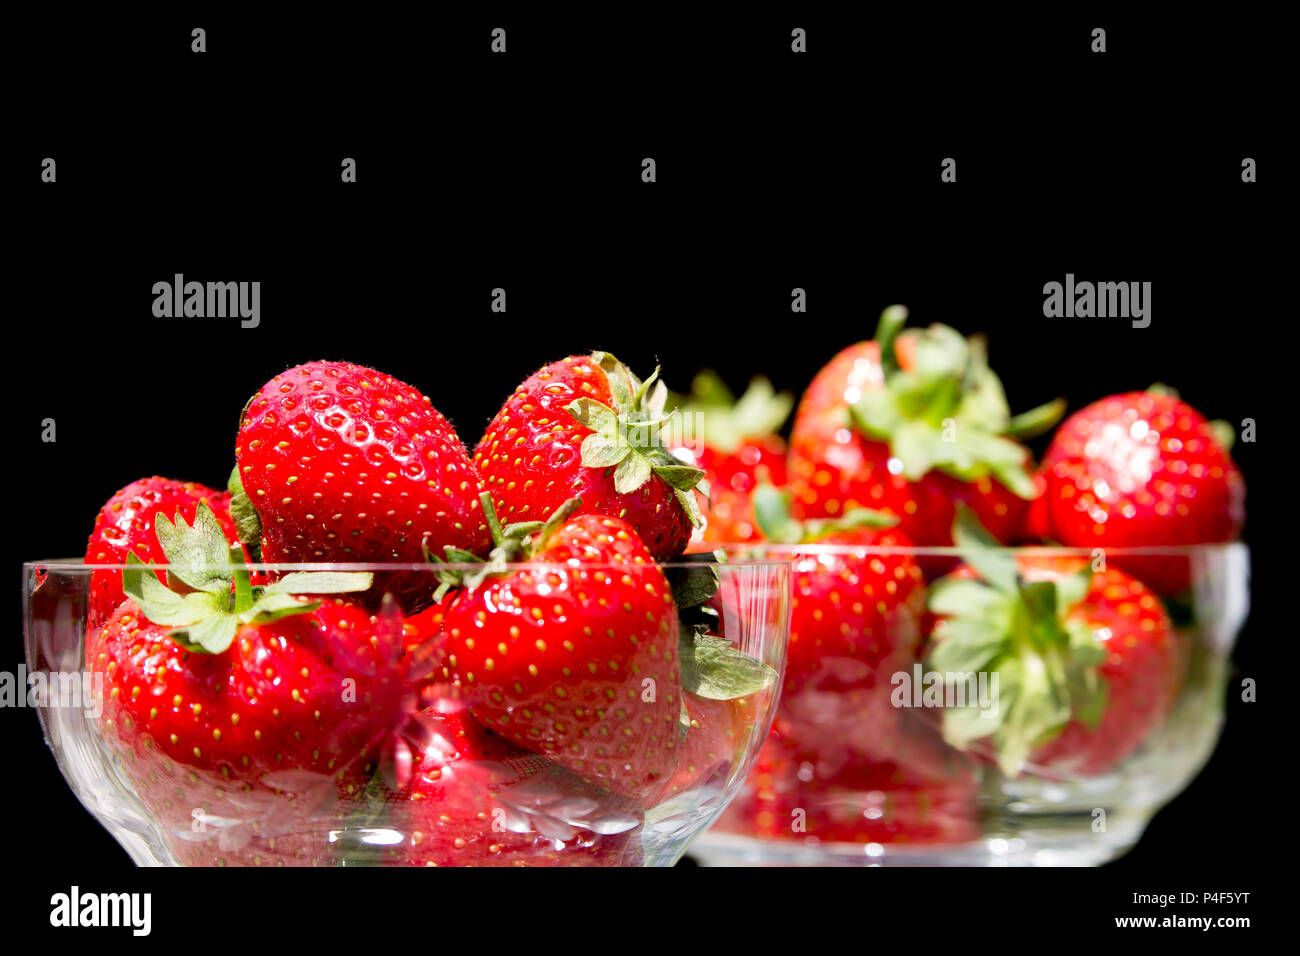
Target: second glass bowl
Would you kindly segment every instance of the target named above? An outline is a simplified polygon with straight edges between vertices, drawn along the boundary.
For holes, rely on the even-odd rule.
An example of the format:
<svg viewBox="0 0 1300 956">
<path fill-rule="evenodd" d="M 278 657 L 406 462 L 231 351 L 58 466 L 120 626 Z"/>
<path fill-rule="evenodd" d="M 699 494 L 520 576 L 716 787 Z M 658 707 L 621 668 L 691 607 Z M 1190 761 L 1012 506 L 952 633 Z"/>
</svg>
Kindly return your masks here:
<svg viewBox="0 0 1300 956">
<path fill-rule="evenodd" d="M 741 793 L 714 827 L 691 847 L 692 858 L 715 865 L 1092 865 L 1114 859 L 1136 843 L 1152 815 L 1182 790 L 1207 761 L 1219 737 L 1230 653 L 1248 609 L 1248 551 L 1241 543 L 1178 548 L 1098 552 L 1055 548 L 1004 548 L 999 555 L 1029 568 L 1128 568 L 1095 579 L 1093 623 L 1099 638 L 1127 644 L 1107 651 L 1113 658 L 1159 631 L 1168 654 L 1128 655 L 1121 687 L 1112 685 L 1110 702 L 1133 709 L 1102 729 L 1113 741 L 1088 740 L 1076 726 L 1017 766 L 1001 766 L 991 741 L 968 733 L 953 746 L 953 725 L 945 735 L 945 703 L 909 689 L 922 682 L 939 615 L 925 608 L 925 592 L 958 566 L 963 554 L 951 548 L 858 548 L 769 546 L 744 553 L 793 560 L 795 609 L 787 674 L 774 729 Z M 874 574 L 845 576 L 844 556 L 878 562 L 877 572 L 904 567 L 924 572 L 914 600 L 892 606 L 871 625 L 851 607 Z M 1154 569 L 1190 584 L 1176 597 L 1159 596 L 1141 582 Z M 842 611 L 813 620 L 799 602 L 834 594 Z M 976 679 L 999 676 L 1004 707 L 1019 675 L 993 662 Z M 970 684 L 974 695 L 998 683 Z M 1146 725 L 1133 740 L 1126 726 Z"/>
</svg>

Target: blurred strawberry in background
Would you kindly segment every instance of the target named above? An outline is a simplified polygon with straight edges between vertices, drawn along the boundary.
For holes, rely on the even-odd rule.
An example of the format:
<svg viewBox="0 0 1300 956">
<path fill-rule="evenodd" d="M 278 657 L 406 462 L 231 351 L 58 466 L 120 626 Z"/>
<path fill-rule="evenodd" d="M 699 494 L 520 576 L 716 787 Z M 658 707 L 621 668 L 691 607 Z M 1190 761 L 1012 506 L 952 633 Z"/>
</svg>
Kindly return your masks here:
<svg viewBox="0 0 1300 956">
<path fill-rule="evenodd" d="M 700 502 L 706 524 L 692 535 L 689 551 L 708 551 L 720 544 L 760 542 L 763 537 L 753 515 L 752 492 L 761 482 L 780 486 L 786 482 L 786 444 L 778 433 L 793 409 L 794 397 L 786 392 L 776 393 L 768 380 L 760 375 L 753 378 L 743 395 L 737 400 L 717 374 L 705 369 L 694 378 L 690 395 L 679 399 L 680 428 L 673 429 L 673 453 L 680 459 L 705 471 L 709 499 Z"/>
<path fill-rule="evenodd" d="M 1045 486 L 1039 535 L 1073 547 L 1113 549 L 1170 547 L 1226 541 L 1237 538 L 1244 522 L 1244 480 L 1229 454 L 1234 435 L 1226 422 L 1212 422 L 1163 385 L 1152 389 L 1107 396 L 1074 413 L 1058 428 L 1044 457 L 1040 478 Z M 1186 555 L 1114 555 L 1111 561 L 1132 571 L 1159 593 L 1169 595 L 1184 590 L 1190 582 L 1191 568 Z"/>
<path fill-rule="evenodd" d="M 903 330 L 908 310 L 894 305 L 884 311 L 874 339 L 844 348 L 816 375 L 799 404 L 792 432 L 789 461 L 790 484 L 796 516 L 804 518 L 834 517 L 856 508 L 875 508 L 898 516 L 901 529 L 919 546 L 949 545 L 956 503 L 966 503 L 1001 542 L 1017 539 L 1031 500 L 1042 494 L 1033 477 L 1031 455 L 1019 440 L 1049 429 L 1065 410 L 1058 400 L 1012 418 L 1000 381 L 987 364 L 983 339 L 965 338 L 948 326 L 935 324 L 924 330 Z"/>
</svg>

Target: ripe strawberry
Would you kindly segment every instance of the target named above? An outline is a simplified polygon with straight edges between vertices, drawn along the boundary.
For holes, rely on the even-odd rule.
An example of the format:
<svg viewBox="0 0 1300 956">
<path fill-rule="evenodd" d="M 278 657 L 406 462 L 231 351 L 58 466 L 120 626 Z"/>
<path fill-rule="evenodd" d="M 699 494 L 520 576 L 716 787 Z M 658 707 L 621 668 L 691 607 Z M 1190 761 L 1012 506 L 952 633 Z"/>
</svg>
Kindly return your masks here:
<svg viewBox="0 0 1300 956">
<path fill-rule="evenodd" d="M 440 554 L 446 546 L 485 553 L 489 538 L 477 499 L 480 489 L 464 446 L 446 419 L 417 390 L 383 373 L 349 363 L 320 361 L 297 366 L 273 378 L 250 400 L 243 414 L 235 453 L 242 492 L 235 495 L 236 520 L 250 522 L 241 532 L 244 542 L 266 562 L 346 562 L 369 561 L 423 562 L 425 547 Z"/>
<path fill-rule="evenodd" d="M 632 528 L 619 518 L 573 513 L 581 504 L 574 500 L 555 512 L 531 544 L 531 561 L 550 570 L 534 567 L 490 575 L 464 589 L 445 611 L 442 678 L 457 688 L 477 719 L 496 732 L 617 793 L 641 800 L 660 788 L 676 762 L 681 695 L 678 614 L 668 582 Z M 483 505 L 495 538 L 504 549 L 509 543 L 485 491 Z"/>
<path fill-rule="evenodd" d="M 704 472 L 686 465 L 666 451 L 662 430 L 672 418 L 663 414 L 666 390 L 655 374 L 643 383 L 611 355 L 599 352 L 586 356 L 573 356 L 544 367 L 519 386 L 489 425 L 474 454 L 474 464 L 503 520 L 522 521 L 544 518 L 569 499 L 581 497 L 585 513 L 621 518 L 639 535 L 655 560 L 665 560 L 684 552 L 693 526 L 702 523 L 693 491 Z"/>
<path fill-rule="evenodd" d="M 992 713 L 971 706 L 946 709 L 943 732 L 952 745 L 990 753 L 1009 776 L 1032 764 L 1047 775 L 1094 775 L 1106 772 L 1131 753 L 1172 709 L 1182 682 L 1185 657 L 1161 601 L 1142 583 L 1117 567 L 1095 573 L 1083 558 L 1012 554 L 995 549 L 995 542 L 965 514 L 956 533 L 969 564 L 934 586 L 929 605 L 939 617 L 928 662 L 930 669 L 946 674 L 979 673 L 997 674 L 999 687 L 1008 691 Z"/>
<path fill-rule="evenodd" d="M 789 469 L 796 513 L 805 518 L 833 517 L 862 506 L 885 511 L 900 518 L 900 529 L 919 545 L 948 545 L 956 502 L 969 506 L 1000 540 L 1011 541 L 1019 532 L 1028 501 L 1035 496 L 1028 451 L 1014 439 L 1043 430 L 1058 418 L 1063 405 L 1054 402 L 1012 419 L 999 380 L 987 366 L 981 339 L 966 340 L 947 326 L 935 325 L 924 331 L 901 331 L 907 310 L 894 306 L 884 312 L 874 342 L 860 343 L 841 352 L 814 378 L 798 408 L 791 438 Z"/>
<path fill-rule="evenodd" d="M 1196 410 L 1168 393 L 1133 392 L 1105 398 L 1073 414 L 1057 431 L 1041 468 L 1047 484 L 1047 521 L 1052 535 L 1064 544 L 1079 547 L 1124 548 L 1159 547 L 1226 541 L 1238 536 L 1244 520 L 1244 483 L 1215 427 Z M 1190 571 L 1186 558 L 1114 555 L 1113 562 L 1133 571 L 1160 593 L 1175 593 L 1187 587 Z"/>
<path fill-rule="evenodd" d="M 401 792 L 403 807 L 395 816 L 408 836 L 401 853 L 403 864 L 425 866 L 598 866 L 637 865 L 640 857 L 632 840 L 641 822 L 640 815 L 544 758 L 483 727 L 465 712 L 441 713 L 432 708 L 425 711 L 418 723 L 421 738 L 415 753 L 410 781 Z"/>
<path fill-rule="evenodd" d="M 103 731 L 147 807 L 170 829 L 182 860 L 194 863 L 323 862 L 328 855 L 327 831 L 335 803 L 361 792 L 375 748 L 397 718 L 403 693 L 396 663 L 400 627 L 345 600 L 301 596 L 365 588 L 370 575 L 292 574 L 265 588 L 254 588 L 242 563 L 226 564 L 227 554 L 235 554 L 209 507 L 200 504 L 192 526 L 156 517 L 157 537 L 165 557 L 171 590 L 157 579 L 152 565 L 138 564 L 122 574 L 128 598 L 87 642 L 87 665 L 104 688 Z"/>
<path fill-rule="evenodd" d="M 786 393 L 776 394 L 766 378 L 756 377 L 737 401 L 716 374 L 704 371 L 695 377 L 690 398 L 678 407 L 685 424 L 679 443 L 674 435 L 673 455 L 703 470 L 709 491 L 704 526 L 693 531 L 689 551 L 708 551 L 720 544 L 761 541 L 750 498 L 754 490 L 761 481 L 780 487 L 786 480 L 786 443 L 776 434 L 790 414 L 794 400 Z"/>
<path fill-rule="evenodd" d="M 873 752 L 892 736 L 899 715 L 889 702 L 891 676 L 911 664 L 920 641 L 924 594 L 921 570 L 913 556 L 888 552 L 912 546 L 905 533 L 880 525 L 895 519 L 865 511 L 850 512 L 837 522 L 794 523 L 787 516 L 784 495 L 765 485 L 755 492 L 755 507 L 766 536 L 780 545 L 771 552 L 792 559 L 794 592 L 785 679 L 776 724 L 801 744 L 847 760 Z"/>
<path fill-rule="evenodd" d="M 160 562 L 165 559 L 154 535 L 154 515 L 161 514 L 172 519 L 178 514 L 187 522 L 193 522 L 198 503 L 207 503 L 232 544 L 238 541 L 229 511 L 229 495 L 193 482 L 182 482 L 155 476 L 132 482 L 112 496 L 99 511 L 85 554 L 86 564 L 123 564 L 128 553 L 133 552 L 145 561 Z M 91 578 L 88 617 L 89 628 L 98 629 L 124 600 L 121 584 L 121 571 L 115 570 L 94 571 Z"/>
</svg>

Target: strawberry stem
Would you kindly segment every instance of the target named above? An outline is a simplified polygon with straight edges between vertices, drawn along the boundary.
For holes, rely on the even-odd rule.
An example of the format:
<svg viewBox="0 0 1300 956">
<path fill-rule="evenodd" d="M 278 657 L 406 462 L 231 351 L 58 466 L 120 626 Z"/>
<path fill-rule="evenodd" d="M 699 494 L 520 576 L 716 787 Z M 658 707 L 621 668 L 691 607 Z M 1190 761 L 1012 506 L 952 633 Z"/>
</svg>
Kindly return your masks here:
<svg viewBox="0 0 1300 956">
<path fill-rule="evenodd" d="M 567 500 L 557 507 L 542 527 L 536 543 L 532 550 L 535 554 L 546 549 L 550 537 L 582 506 L 582 500 L 579 496 Z"/>
<path fill-rule="evenodd" d="M 489 492 L 484 491 L 478 496 L 487 522 L 494 546 L 500 547 L 504 543 L 506 536 L 497 514 Z"/>
<path fill-rule="evenodd" d="M 891 305 L 884 310 L 880 317 L 874 338 L 880 350 L 880 359 L 882 367 L 888 372 L 897 368 L 897 360 L 893 347 L 895 339 L 906 323 L 908 316 L 908 309 L 901 305 Z"/>
<path fill-rule="evenodd" d="M 251 583 L 251 576 L 243 561 L 243 548 L 237 544 L 230 547 L 230 561 L 234 569 L 234 603 L 233 610 L 235 614 L 243 614 L 253 605 L 255 598 Z"/>
</svg>

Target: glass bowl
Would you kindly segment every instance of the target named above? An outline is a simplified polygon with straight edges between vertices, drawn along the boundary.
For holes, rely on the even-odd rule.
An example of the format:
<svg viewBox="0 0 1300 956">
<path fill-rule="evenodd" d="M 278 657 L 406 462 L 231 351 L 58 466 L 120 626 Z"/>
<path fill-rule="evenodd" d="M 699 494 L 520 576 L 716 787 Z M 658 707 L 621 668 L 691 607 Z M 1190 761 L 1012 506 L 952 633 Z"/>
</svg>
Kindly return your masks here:
<svg viewBox="0 0 1300 956">
<path fill-rule="evenodd" d="M 793 560 L 794 616 L 786 678 L 773 730 L 745 786 L 718 822 L 691 847 L 691 857 L 704 865 L 1095 865 L 1114 859 L 1137 842 L 1154 813 L 1185 788 L 1208 760 L 1220 735 L 1230 654 L 1249 605 L 1249 554 L 1244 544 L 1231 543 L 1178 548 L 1093 551 L 1042 547 L 992 549 L 1021 567 L 1077 567 L 1115 614 L 1090 624 L 1110 663 L 1123 650 L 1104 640 L 1145 648 L 1150 632 L 1167 632 L 1165 656 L 1130 654 L 1124 676 L 1110 679 L 1102 702 L 1116 704 L 1115 723 L 1070 725 L 1009 765 L 991 736 L 980 737 L 979 721 L 947 718 L 961 699 L 915 693 L 940 658 L 930 657 L 947 627 L 930 602 L 964 557 L 956 548 L 764 547 L 743 553 Z M 902 604 L 851 636 L 859 648 L 895 647 L 893 656 L 877 654 L 874 674 L 854 655 L 823 650 L 812 673 L 799 643 L 809 641 L 811 624 L 800 616 L 799 601 L 838 582 L 846 608 L 857 578 L 844 579 L 840 558 L 865 555 L 887 567 L 916 566 L 920 598 Z M 1003 707 L 1017 675 L 996 661 L 968 673 L 969 706 L 984 689 L 1002 688 Z M 1142 581 L 1185 582 L 1176 596 L 1158 595 Z M 938 688 L 955 688 L 964 678 L 936 680 Z M 1136 631 L 1122 622 L 1151 618 Z M 828 615 L 831 627 L 848 626 Z"/>
<path fill-rule="evenodd" d="M 58 766 L 80 800 L 140 865 L 672 865 L 736 794 L 770 729 L 783 666 L 790 606 L 790 567 L 777 560 L 693 561 L 659 565 L 671 583 L 713 575 L 717 591 L 697 609 L 708 648 L 698 654 L 690 640 L 663 653 L 637 645 L 636 630 L 601 600 L 607 659 L 575 685 L 565 664 L 566 701 L 544 699 L 554 688 L 525 690 L 485 716 L 465 680 L 484 692 L 493 675 L 458 675 L 447 651 L 447 615 L 455 600 L 412 602 L 412 594 L 431 595 L 447 571 L 482 571 L 481 565 L 251 565 L 254 584 L 299 571 L 371 574 L 364 591 L 316 598 L 320 607 L 256 629 L 241 625 L 227 651 L 187 650 L 124 603 L 108 621 L 89 621 L 91 588 L 132 568 L 66 560 L 24 564 L 24 625 L 30 693 Z M 569 563 L 501 565 L 475 588 L 527 576 L 557 613 L 574 593 L 629 571 L 625 566 Z M 626 770 L 653 752 L 657 776 L 633 787 L 607 776 L 606 756 Z M 720 691 L 711 678 L 720 655 L 742 662 L 751 680 Z M 524 654 L 543 640 L 523 615 L 499 649 Z M 571 614 L 551 621 L 545 636 L 571 650 L 565 629 L 597 622 Z M 652 714 L 673 733 L 659 738 L 649 729 Z M 610 752 L 603 737 L 612 730 L 628 736 Z M 561 734 L 566 716 L 584 727 Z M 661 622 L 670 638 L 680 628 Z"/>
</svg>

